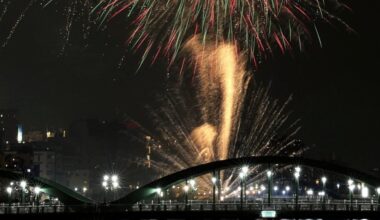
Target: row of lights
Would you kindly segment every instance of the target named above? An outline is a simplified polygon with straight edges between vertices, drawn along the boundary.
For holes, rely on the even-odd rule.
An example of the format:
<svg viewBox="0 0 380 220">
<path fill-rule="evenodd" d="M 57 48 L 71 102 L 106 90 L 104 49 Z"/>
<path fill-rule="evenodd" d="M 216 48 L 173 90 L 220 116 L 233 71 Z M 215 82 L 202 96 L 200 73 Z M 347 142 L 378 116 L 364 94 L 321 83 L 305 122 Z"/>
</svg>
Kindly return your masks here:
<svg viewBox="0 0 380 220">
<path fill-rule="evenodd" d="M 102 185 L 105 189 L 105 190 L 112 189 L 110 190 L 115 190 L 119 188 L 120 186 L 119 182 L 119 178 L 118 175 L 114 174 L 115 175 L 107 175 L 107 174 L 103 176 L 103 180 Z"/>
<path fill-rule="evenodd" d="M 22 192 L 26 192 L 25 191 L 28 185 L 26 181 L 25 180 L 21 180 L 23 181 L 20 181 L 19 185 L 21 188 Z M 14 182 L 10 182 L 10 184 L 7 188 L 6 186 L 6 191 L 9 195 L 10 196 L 12 194 L 13 190 L 13 186 L 15 185 Z M 33 192 L 37 195 L 39 195 L 42 190 L 41 187 L 37 186 L 36 185 L 33 189 Z"/>
<path fill-rule="evenodd" d="M 363 198 L 367 198 L 369 194 L 369 189 L 363 183 L 362 185 L 358 184 L 357 188 L 362 190 L 362 196 Z M 243 166 L 240 173 L 239 174 L 240 179 L 244 180 L 248 174 L 249 169 L 247 166 Z M 320 196 L 324 196 L 326 195 L 325 188 L 327 181 L 327 177 L 323 176 L 321 179 L 323 186 L 323 191 L 318 192 L 319 197 Z M 301 175 L 301 169 L 299 166 L 295 167 L 294 178 L 298 181 Z M 349 178 L 348 183 L 348 187 L 351 193 L 352 192 L 353 192 L 356 186 L 355 185 L 353 180 Z M 314 195 L 314 190 L 310 189 L 306 191 L 306 194 L 310 196 Z M 290 191 L 290 186 L 286 186 L 282 193 L 284 195 L 288 192 Z M 163 193 L 161 188 L 157 188 L 156 193 L 162 197 Z M 271 178 L 273 176 L 273 172 L 270 170 L 266 173 L 268 178 Z M 211 181 L 214 185 L 217 183 L 217 179 L 214 175 L 211 179 Z M 190 187 L 186 184 L 183 189 L 186 193 L 189 191 Z M 192 178 L 189 182 L 192 188 L 194 188 L 195 182 Z M 262 185 L 260 188 L 261 192 L 266 190 L 265 186 Z M 273 189 L 274 191 L 278 191 L 278 187 L 274 185 Z M 377 194 L 380 195 L 380 187 L 376 189 Z M 340 188 L 340 184 L 338 182 L 337 186 L 338 190 Z M 238 187 L 238 190 L 241 190 L 241 187 Z"/>
</svg>

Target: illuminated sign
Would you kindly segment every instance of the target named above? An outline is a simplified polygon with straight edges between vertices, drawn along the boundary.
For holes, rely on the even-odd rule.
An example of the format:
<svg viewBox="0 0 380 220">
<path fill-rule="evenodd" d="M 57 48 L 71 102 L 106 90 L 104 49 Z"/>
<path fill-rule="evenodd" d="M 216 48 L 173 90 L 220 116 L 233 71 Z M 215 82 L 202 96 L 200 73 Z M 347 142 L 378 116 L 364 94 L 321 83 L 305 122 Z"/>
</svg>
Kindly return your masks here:
<svg viewBox="0 0 380 220">
<path fill-rule="evenodd" d="M 276 211 L 272 210 L 263 210 L 265 211 L 261 211 L 261 217 L 264 218 L 276 218 L 277 214 Z"/>
</svg>

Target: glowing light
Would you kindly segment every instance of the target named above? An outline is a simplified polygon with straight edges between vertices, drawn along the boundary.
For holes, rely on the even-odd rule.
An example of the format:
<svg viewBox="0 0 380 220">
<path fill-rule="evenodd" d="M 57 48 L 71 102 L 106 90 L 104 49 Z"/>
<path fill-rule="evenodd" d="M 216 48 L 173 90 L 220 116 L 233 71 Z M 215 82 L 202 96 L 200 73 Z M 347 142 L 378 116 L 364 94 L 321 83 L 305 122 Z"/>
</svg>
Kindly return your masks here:
<svg viewBox="0 0 380 220">
<path fill-rule="evenodd" d="M 321 196 L 325 196 L 325 192 L 323 191 L 321 191 L 317 193 L 319 194 L 317 195 Z"/>
<path fill-rule="evenodd" d="M 119 188 L 119 182 L 115 181 L 117 182 L 112 182 L 112 187 L 115 189 Z"/>
<path fill-rule="evenodd" d="M 41 191 L 41 188 L 39 186 L 35 186 L 37 187 L 34 187 L 34 192 L 37 196 Z"/>
<path fill-rule="evenodd" d="M 156 188 L 156 193 L 159 194 L 163 191 L 162 190 L 161 188 Z"/>
<path fill-rule="evenodd" d="M 6 192 L 10 195 L 11 194 L 13 189 L 11 187 L 7 187 L 6 190 Z"/>
<path fill-rule="evenodd" d="M 299 179 L 300 175 L 299 171 L 298 173 L 297 171 L 295 174 L 294 172 L 294 177 L 297 179 Z"/>
<path fill-rule="evenodd" d="M 187 185 L 185 185 L 183 189 L 184 189 L 185 192 L 188 192 L 189 190 L 189 186 Z"/>
<path fill-rule="evenodd" d="M 111 180 L 114 182 L 118 181 L 118 176 L 116 175 L 112 175 Z"/>
<path fill-rule="evenodd" d="M 18 143 L 22 143 L 23 141 L 23 133 L 22 126 L 20 125 L 18 126 L 17 135 L 17 141 Z"/>
<path fill-rule="evenodd" d="M 297 166 L 296 168 L 295 166 L 295 171 L 296 173 L 300 173 L 301 171 L 301 167 Z"/>
<path fill-rule="evenodd" d="M 261 185 L 260 188 L 261 191 L 265 191 L 266 189 L 267 188 L 263 185 Z"/>
<path fill-rule="evenodd" d="M 357 186 L 358 190 L 361 190 L 362 186 L 362 185 L 358 183 Z"/>
<path fill-rule="evenodd" d="M 354 185 L 352 184 L 354 183 L 352 179 L 349 179 L 348 182 L 349 187 L 350 185 Z"/>
<path fill-rule="evenodd" d="M 108 175 L 104 175 L 103 178 L 104 181 L 108 181 L 110 177 Z"/>
<path fill-rule="evenodd" d="M 195 180 L 193 179 L 192 178 L 189 182 L 190 185 L 193 189 L 195 185 Z"/>
<path fill-rule="evenodd" d="M 211 182 L 212 180 L 213 185 L 214 184 L 217 182 L 217 178 L 216 177 L 212 177 Z"/>
<path fill-rule="evenodd" d="M 240 172 L 239 175 L 240 179 L 244 179 L 245 176 L 243 172 Z"/>
<path fill-rule="evenodd" d="M 273 190 L 274 188 L 274 191 L 278 191 L 278 186 L 274 186 Z"/>
<path fill-rule="evenodd" d="M 379 186 L 376 190 L 379 195 L 380 195 L 380 188 Z"/>
<path fill-rule="evenodd" d="M 361 192 L 362 199 L 363 198 L 368 198 L 369 196 L 369 189 L 365 186 L 363 186 Z"/>
<path fill-rule="evenodd" d="M 310 190 L 307 190 L 307 195 L 312 196 L 314 193 L 312 189 L 308 189 Z"/>
<path fill-rule="evenodd" d="M 20 183 L 20 187 L 23 189 L 25 189 L 27 185 L 27 182 L 24 180 L 23 179 Z"/>
<path fill-rule="evenodd" d="M 324 185 L 327 181 L 327 178 L 326 177 L 322 177 L 321 180 Z"/>
<path fill-rule="evenodd" d="M 273 172 L 271 171 L 267 171 L 267 177 L 270 178 L 273 174 Z"/>
<path fill-rule="evenodd" d="M 103 181 L 102 184 L 102 186 L 106 188 L 108 185 L 109 184 L 105 181 Z"/>
<path fill-rule="evenodd" d="M 286 191 L 290 191 L 290 187 L 288 186 L 286 186 L 285 189 Z"/>
<path fill-rule="evenodd" d="M 355 186 L 356 185 L 353 184 L 349 185 L 349 188 L 350 192 L 353 192 L 355 188 Z"/>
</svg>

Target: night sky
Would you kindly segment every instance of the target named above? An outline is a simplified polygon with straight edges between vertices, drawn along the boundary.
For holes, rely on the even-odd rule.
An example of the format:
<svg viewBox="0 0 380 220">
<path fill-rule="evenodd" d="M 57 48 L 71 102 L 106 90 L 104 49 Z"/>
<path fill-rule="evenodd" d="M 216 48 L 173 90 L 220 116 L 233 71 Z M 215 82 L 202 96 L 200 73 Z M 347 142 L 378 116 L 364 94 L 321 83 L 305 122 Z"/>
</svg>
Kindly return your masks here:
<svg viewBox="0 0 380 220">
<path fill-rule="evenodd" d="M 167 74 L 165 62 L 161 61 L 150 66 L 146 65 L 137 73 L 135 72 L 139 57 L 138 53 L 127 52 L 125 65 L 118 66 L 124 50 L 123 39 L 124 28 L 119 23 L 109 30 L 95 32 L 87 40 L 83 40 L 81 32 L 75 25 L 67 47 L 63 55 L 57 54 L 64 42 L 59 32 L 63 22 L 61 16 L 53 10 L 43 12 L 31 9 L 23 20 L 6 47 L 0 49 L 0 108 L 14 108 L 19 110 L 19 118 L 26 129 L 38 129 L 68 127 L 72 121 L 85 118 L 113 119 L 125 114 L 132 115 L 144 115 L 144 106 L 150 102 L 154 94 L 162 92 L 165 88 L 165 78 Z M 273 96 L 281 98 L 294 93 L 294 101 L 291 106 L 294 118 L 301 118 L 302 131 L 297 136 L 310 146 L 314 146 L 308 154 L 314 157 L 329 158 L 334 154 L 337 159 L 351 165 L 365 169 L 380 166 L 377 157 L 380 153 L 378 134 L 380 130 L 380 94 L 377 87 L 380 82 L 378 54 L 380 50 L 378 15 L 380 8 L 380 1 L 368 0 L 352 1 L 347 2 L 354 12 L 341 12 L 341 16 L 352 26 L 356 33 L 350 33 L 338 26 L 332 27 L 321 23 L 320 31 L 324 46 L 319 48 L 316 40 L 303 52 L 294 51 L 285 55 L 276 54 L 261 65 L 256 75 L 256 80 L 260 82 L 272 82 Z M 8 15 L 0 24 L 0 42 L 4 41 L 15 16 Z"/>
</svg>

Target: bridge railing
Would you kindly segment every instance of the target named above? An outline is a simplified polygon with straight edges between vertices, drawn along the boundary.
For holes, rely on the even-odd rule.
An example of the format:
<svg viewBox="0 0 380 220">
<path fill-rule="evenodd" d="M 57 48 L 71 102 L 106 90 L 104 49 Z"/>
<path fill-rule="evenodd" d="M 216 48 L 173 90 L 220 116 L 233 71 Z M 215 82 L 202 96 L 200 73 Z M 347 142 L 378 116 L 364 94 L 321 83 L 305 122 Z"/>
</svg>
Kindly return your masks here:
<svg viewBox="0 0 380 220">
<path fill-rule="evenodd" d="M 126 204 L 118 205 L 110 205 L 82 206 L 46 205 L 35 206 L 29 205 L 25 206 L 15 205 L 0 204 L 0 214 L 33 214 L 56 213 L 68 213 L 87 212 L 96 213 L 120 211 L 124 212 L 168 212 L 197 211 L 247 211 L 258 212 L 264 210 L 289 211 L 370 211 L 380 211 L 380 206 L 376 203 L 355 203 L 351 204 L 343 202 L 339 202 L 323 204 L 309 203 L 301 203 L 297 205 L 293 203 L 246 203 L 242 205 L 239 203 L 230 203 L 226 202 L 217 204 L 207 203 L 200 203 L 186 204 L 182 203 L 160 204 L 140 204 L 130 205 Z"/>
<path fill-rule="evenodd" d="M 6 205 L 2 204 L 4 205 L 0 205 L 0 214 L 29 214 L 50 213 L 56 213 L 71 212 L 72 210 L 73 209 L 69 209 L 67 206 L 59 205 L 41 205 L 37 206 L 29 205 Z"/>
<path fill-rule="evenodd" d="M 171 204 L 140 204 L 132 206 L 128 211 L 252 211 L 273 210 L 277 210 L 279 211 L 284 210 L 315 211 L 380 211 L 380 207 L 376 204 L 370 203 L 359 203 L 355 204 L 339 203 L 319 204 L 311 203 L 304 203 L 296 205 L 293 203 L 273 203 L 269 204 L 265 203 L 257 204 L 259 203 L 246 203 L 242 205 L 239 203 L 221 203 L 213 205 L 209 203 L 199 204 L 193 204 L 173 203 Z"/>
</svg>

